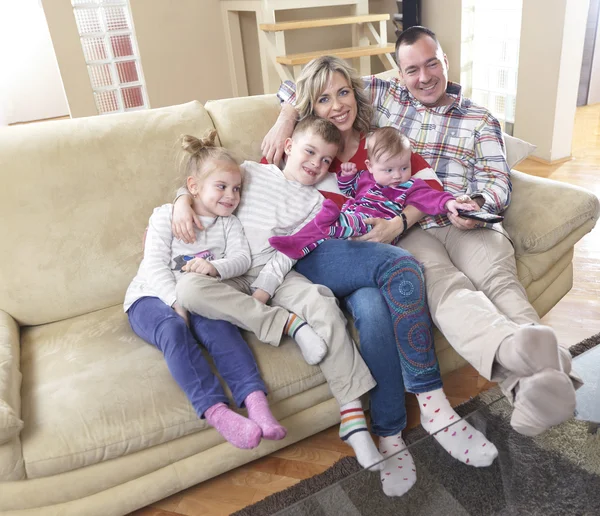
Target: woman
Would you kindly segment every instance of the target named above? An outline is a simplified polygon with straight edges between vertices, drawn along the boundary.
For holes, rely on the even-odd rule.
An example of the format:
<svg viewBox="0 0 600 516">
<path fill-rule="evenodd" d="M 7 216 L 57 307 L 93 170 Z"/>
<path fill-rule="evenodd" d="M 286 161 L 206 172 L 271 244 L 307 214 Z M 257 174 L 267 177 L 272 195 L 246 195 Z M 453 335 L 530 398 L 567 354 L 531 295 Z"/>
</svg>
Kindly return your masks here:
<svg viewBox="0 0 600 516">
<path fill-rule="evenodd" d="M 405 389 L 418 395 L 424 429 L 432 433 L 459 419 L 443 394 L 440 373 L 433 346 L 432 326 L 426 303 L 423 275 L 416 260 L 403 249 L 384 244 L 343 240 L 328 240 L 296 264 L 296 270 L 315 283 L 329 287 L 351 313 L 360 336 L 361 353 L 378 385 L 370 392 L 372 431 L 379 436 L 379 450 L 385 458 L 405 447 L 400 433 L 406 427 Z M 360 169 L 364 168 L 364 137 L 370 128 L 371 108 L 363 93 L 361 79 L 343 61 L 328 56 L 314 60 L 306 66 L 298 82 L 297 108 L 300 118 L 313 114 L 331 120 L 342 133 L 344 146 L 329 170 L 339 172 L 342 162 L 354 161 Z M 494 446 L 468 424 L 462 423 L 460 432 L 442 432 L 436 438 L 454 456 L 471 465 L 484 466 L 490 465 L 497 453 Z M 380 475 L 384 492 L 390 496 L 402 496 L 416 481 L 415 467 L 408 451 L 403 451 L 403 463 L 386 461 Z M 403 230 L 402 219 L 387 221 L 377 219 L 372 222 L 377 232 L 384 226 L 390 241 Z M 185 203 L 181 203 L 182 211 L 176 210 L 174 217 L 180 225 L 191 225 L 191 216 L 183 214 Z M 405 213 L 410 224 L 415 222 L 423 215 L 409 206 Z M 413 170 L 421 169 L 423 164 L 413 164 Z M 476 441 L 478 450 L 471 447 Z M 463 453 L 469 449 L 468 457 Z"/>
</svg>

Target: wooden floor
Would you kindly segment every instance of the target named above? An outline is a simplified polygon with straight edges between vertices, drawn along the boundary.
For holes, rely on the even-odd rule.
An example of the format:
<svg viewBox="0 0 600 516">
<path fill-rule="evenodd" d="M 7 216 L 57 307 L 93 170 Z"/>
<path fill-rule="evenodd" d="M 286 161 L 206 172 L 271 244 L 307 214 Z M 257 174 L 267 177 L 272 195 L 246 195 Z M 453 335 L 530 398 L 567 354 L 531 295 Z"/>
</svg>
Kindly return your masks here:
<svg viewBox="0 0 600 516">
<path fill-rule="evenodd" d="M 342 457 L 352 454 L 352 449 L 339 440 L 336 426 L 322 432 L 259 460 L 229 472 L 133 513 L 137 516 L 219 516 L 231 513 L 325 470 Z M 557 331 L 562 345 L 570 346 L 595 333 L 600 332 L 600 225 L 576 245 L 574 263 L 574 287 L 542 320 Z M 574 159 L 551 167 L 527 159 L 517 167 L 520 171 L 586 187 L 600 197 L 600 104 L 578 108 L 572 153 Z M 468 366 L 444 377 L 445 391 L 453 405 L 462 403 L 492 385 L 477 375 L 472 367 Z M 415 397 L 407 396 L 409 428 L 418 425 L 418 408 Z"/>
</svg>

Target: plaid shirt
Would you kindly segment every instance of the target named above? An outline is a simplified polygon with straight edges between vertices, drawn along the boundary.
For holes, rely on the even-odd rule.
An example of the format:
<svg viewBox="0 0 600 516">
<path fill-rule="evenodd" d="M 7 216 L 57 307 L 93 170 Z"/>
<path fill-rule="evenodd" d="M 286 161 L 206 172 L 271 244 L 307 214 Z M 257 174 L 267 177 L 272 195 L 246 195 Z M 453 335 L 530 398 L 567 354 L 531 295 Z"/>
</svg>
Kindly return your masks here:
<svg viewBox="0 0 600 516">
<path fill-rule="evenodd" d="M 460 85 L 448 82 L 447 93 L 453 100 L 450 105 L 432 108 L 427 108 L 418 101 L 400 83 L 399 79 L 383 80 L 372 76 L 365 78 L 365 91 L 371 98 L 374 109 L 373 125 L 378 127 L 391 126 L 397 127 L 410 139 L 413 151 L 421 155 L 436 172 L 446 191 L 456 196 L 463 194 L 483 196 L 485 203 L 481 210 L 493 213 L 499 213 L 505 210 L 509 204 L 511 191 L 510 170 L 506 161 L 504 143 L 500 125 L 487 109 L 473 104 L 470 99 L 462 98 Z M 282 101 L 295 103 L 295 85 L 287 80 L 277 94 Z M 451 224 L 446 216 L 427 216 L 420 222 L 423 229 Z"/>
</svg>

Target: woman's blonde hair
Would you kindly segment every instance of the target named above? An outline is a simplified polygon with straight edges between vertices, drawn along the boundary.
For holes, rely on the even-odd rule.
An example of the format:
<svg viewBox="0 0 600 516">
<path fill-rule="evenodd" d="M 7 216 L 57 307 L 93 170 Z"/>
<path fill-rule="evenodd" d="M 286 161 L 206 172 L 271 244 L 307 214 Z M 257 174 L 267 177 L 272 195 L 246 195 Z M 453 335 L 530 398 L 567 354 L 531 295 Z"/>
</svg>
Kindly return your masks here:
<svg viewBox="0 0 600 516">
<path fill-rule="evenodd" d="M 217 160 L 224 161 L 229 161 L 237 165 L 237 161 L 227 149 L 226 149 L 215 144 L 217 133 L 214 129 L 208 131 L 201 139 L 190 135 L 184 135 L 180 137 L 181 147 L 185 153 L 183 157 L 183 169 L 186 176 L 192 175 L 199 181 L 205 180 L 211 173 L 215 171 L 215 167 L 206 166 L 209 162 Z"/>
<path fill-rule="evenodd" d="M 354 69 L 346 64 L 343 60 L 333 56 L 323 56 L 313 60 L 306 65 L 297 81 L 296 104 L 300 119 L 310 115 L 315 115 L 314 108 L 318 98 L 325 89 L 333 74 L 337 72 L 343 76 L 353 91 L 357 105 L 357 115 L 352 127 L 362 134 L 366 134 L 370 131 L 373 109 L 364 91 L 364 84 L 362 79 Z"/>
</svg>

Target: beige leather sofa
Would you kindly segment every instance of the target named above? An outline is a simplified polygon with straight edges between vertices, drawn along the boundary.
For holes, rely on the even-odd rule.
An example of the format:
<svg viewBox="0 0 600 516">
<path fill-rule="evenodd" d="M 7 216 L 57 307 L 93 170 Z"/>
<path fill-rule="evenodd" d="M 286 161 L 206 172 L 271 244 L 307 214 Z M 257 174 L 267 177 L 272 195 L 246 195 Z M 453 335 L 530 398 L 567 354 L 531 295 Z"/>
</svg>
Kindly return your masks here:
<svg viewBox="0 0 600 516">
<path fill-rule="evenodd" d="M 207 128 L 216 127 L 224 146 L 235 149 L 242 158 L 260 158 L 260 141 L 277 116 L 278 104 L 273 95 L 211 102 L 204 107 L 197 102 L 168 108 L 7 128 L 0 131 L 0 242 L 0 513 L 8 515 L 109 515 L 124 514 L 304 438 L 339 422 L 338 409 L 318 368 L 306 365 L 292 341 L 287 340 L 277 349 L 248 338 L 267 384 L 274 413 L 288 428 L 288 437 L 282 442 L 264 442 L 254 451 L 236 450 L 198 418 L 170 376 L 161 353 L 132 334 L 121 308 L 124 293 L 141 260 L 142 235 L 152 208 L 171 199 L 182 178 L 176 173 L 175 141 L 183 132 L 201 136 Z M 593 227 L 599 213 L 598 198 L 581 189 L 515 172 L 513 203 L 507 214 L 506 226 L 515 243 L 520 277 L 537 311 L 545 313 L 571 288 L 573 245 Z M 444 372 L 464 363 L 438 334 L 437 348 Z"/>
</svg>

